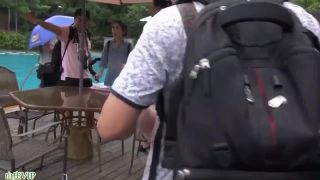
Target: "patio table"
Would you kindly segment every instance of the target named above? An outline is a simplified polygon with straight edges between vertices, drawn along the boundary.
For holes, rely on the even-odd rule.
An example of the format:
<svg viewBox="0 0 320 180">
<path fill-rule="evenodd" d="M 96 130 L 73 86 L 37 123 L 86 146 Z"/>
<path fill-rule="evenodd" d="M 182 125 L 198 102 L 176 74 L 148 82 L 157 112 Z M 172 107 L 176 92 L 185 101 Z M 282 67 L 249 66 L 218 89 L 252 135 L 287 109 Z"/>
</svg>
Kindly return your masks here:
<svg viewBox="0 0 320 180">
<path fill-rule="evenodd" d="M 83 88 L 82 92 L 80 95 L 78 87 L 54 86 L 56 87 L 47 87 L 30 90 L 9 92 L 10 96 L 20 105 L 27 109 L 38 110 L 43 110 L 54 111 L 62 115 L 62 119 L 61 119 L 66 136 L 69 137 L 70 127 L 88 127 L 92 128 L 95 124 L 95 120 L 93 116 L 89 119 L 87 115 L 83 116 L 82 111 L 86 114 L 100 113 L 100 112 L 105 101 L 108 96 L 109 92 L 108 90 L 102 90 L 90 88 Z M 69 138 L 66 138 L 64 152 L 66 157 L 68 154 L 68 144 Z M 64 174 L 66 175 L 67 164 L 66 162 L 67 157 L 64 158 L 65 163 L 65 167 L 63 167 Z M 65 113 L 67 111 L 72 112 L 71 115 L 66 116 Z M 77 112 L 79 113 L 75 116 L 73 112 Z M 92 152 L 92 145 L 91 148 L 91 154 Z"/>
<path fill-rule="evenodd" d="M 54 86 L 56 87 L 48 87 L 29 90 L 9 92 L 10 95 L 17 103 L 26 108 L 36 110 L 46 110 L 67 111 L 65 110 L 74 111 L 99 112 L 100 112 L 105 101 L 109 93 L 109 92 L 105 90 L 101 91 L 97 89 L 88 88 L 84 88 L 82 94 L 79 94 L 78 87 Z"/>
</svg>

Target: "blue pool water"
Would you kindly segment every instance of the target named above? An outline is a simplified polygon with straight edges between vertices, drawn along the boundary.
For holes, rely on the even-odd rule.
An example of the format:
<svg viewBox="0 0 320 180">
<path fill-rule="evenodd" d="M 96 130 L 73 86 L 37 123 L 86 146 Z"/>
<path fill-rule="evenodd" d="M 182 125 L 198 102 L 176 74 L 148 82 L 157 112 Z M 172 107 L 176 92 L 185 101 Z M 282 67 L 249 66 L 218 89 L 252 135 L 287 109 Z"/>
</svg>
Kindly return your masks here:
<svg viewBox="0 0 320 180">
<path fill-rule="evenodd" d="M 33 52 L 18 52 L 4 51 L 0 51 L 0 66 L 3 66 L 7 68 L 16 73 L 17 79 L 19 86 L 19 88 L 23 90 L 30 89 L 34 89 L 39 87 L 40 81 L 37 77 L 36 75 L 36 71 L 38 62 L 39 55 L 37 53 Z M 97 73 L 98 70 L 98 63 L 94 64 L 94 69 Z M 93 53 L 93 58 L 98 57 L 101 55 L 98 53 Z M 104 82 L 104 78 L 100 78 L 100 82 Z M 101 77 L 105 77 L 105 73 L 104 75 Z M 23 84 L 24 80 L 26 82 Z"/>
</svg>

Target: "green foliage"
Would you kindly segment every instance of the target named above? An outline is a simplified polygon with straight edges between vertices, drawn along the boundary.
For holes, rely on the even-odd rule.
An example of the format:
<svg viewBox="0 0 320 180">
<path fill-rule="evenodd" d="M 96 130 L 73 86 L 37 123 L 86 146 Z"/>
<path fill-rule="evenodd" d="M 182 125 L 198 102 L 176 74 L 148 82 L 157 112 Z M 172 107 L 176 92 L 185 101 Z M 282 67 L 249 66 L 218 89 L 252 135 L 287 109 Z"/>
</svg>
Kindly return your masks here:
<svg viewBox="0 0 320 180">
<path fill-rule="evenodd" d="M 92 39 L 93 47 L 96 50 L 102 49 L 103 43 L 103 37 L 111 37 L 111 22 L 115 20 L 121 20 L 127 24 L 128 28 L 128 37 L 130 38 L 137 39 L 142 31 L 145 22 L 138 21 L 142 18 L 148 15 L 147 10 L 147 5 L 140 4 L 136 5 L 118 5 L 104 4 L 92 2 L 86 0 L 86 9 L 90 11 L 91 15 L 90 24 L 90 31 L 92 35 Z M 0 0 L 0 6 L 5 6 L 10 8 L 11 12 L 11 26 L 12 30 L 15 30 L 14 26 L 15 24 L 15 16 L 17 13 L 18 31 L 22 34 L 26 34 L 28 37 L 34 26 L 23 19 L 23 14 L 30 10 L 41 19 L 46 19 L 51 16 L 60 14 L 61 15 L 67 15 L 72 16 L 75 9 L 81 7 L 83 0 Z"/>
<path fill-rule="evenodd" d="M 1 32 L 1 37 L 0 48 L 11 48 L 16 47 L 19 49 L 26 48 L 27 39 L 31 31 L 34 26 L 25 21 L 22 17 L 24 13 L 30 10 L 41 19 L 45 19 L 53 15 L 61 14 L 62 15 L 72 15 L 76 8 L 81 7 L 83 0 L 0 0 L 0 6 L 10 7 L 12 20 L 11 24 L 13 28 L 16 13 L 18 16 L 18 31 L 21 34 L 13 33 Z M 148 6 L 143 4 L 131 5 L 118 5 L 104 4 L 93 2 L 86 0 L 86 8 L 91 12 L 90 29 L 92 36 L 92 43 L 93 49 L 98 50 L 102 49 L 103 43 L 103 37 L 108 37 L 112 36 L 110 23 L 115 20 L 121 20 L 127 24 L 128 28 L 128 37 L 136 40 L 140 35 L 145 22 L 138 21 L 142 18 L 148 15 Z M 311 11 L 320 10 L 320 0 L 293 0 L 293 2 Z"/>
<path fill-rule="evenodd" d="M 0 0 L 0 4 L 1 2 L 2 6 L 9 7 L 14 7 L 15 5 L 15 1 L 11 0 Z"/>
<path fill-rule="evenodd" d="M 320 10 L 320 1 L 318 0 L 294 0 L 295 3 L 301 6 L 310 11 L 319 10 Z"/>
<path fill-rule="evenodd" d="M 144 17 L 148 16 L 147 10 L 147 6 L 143 5 L 137 5 L 133 6 L 128 6 L 128 11 L 124 17 L 123 20 L 128 26 L 129 37 L 138 38 L 140 35 L 144 26 L 145 22 L 141 22 L 140 19 Z"/>
<path fill-rule="evenodd" d="M 143 17 L 147 16 L 147 5 L 120 5 L 122 6 L 117 5 L 113 5 L 101 4 L 89 2 L 87 6 L 91 13 L 90 29 L 94 36 L 108 37 L 112 37 L 111 29 L 111 22 L 115 20 L 120 20 L 124 22 L 128 27 L 128 37 L 136 39 L 140 36 L 144 23 L 139 21 Z"/>
<path fill-rule="evenodd" d="M 25 50 L 27 47 L 27 37 L 19 33 L 11 32 L 0 31 L 0 49 L 14 49 Z"/>
<path fill-rule="evenodd" d="M 91 38 L 92 46 L 92 50 L 97 50 L 101 51 L 103 48 L 103 44 L 104 40 L 103 37 L 99 36 L 94 36 L 92 37 Z"/>
</svg>

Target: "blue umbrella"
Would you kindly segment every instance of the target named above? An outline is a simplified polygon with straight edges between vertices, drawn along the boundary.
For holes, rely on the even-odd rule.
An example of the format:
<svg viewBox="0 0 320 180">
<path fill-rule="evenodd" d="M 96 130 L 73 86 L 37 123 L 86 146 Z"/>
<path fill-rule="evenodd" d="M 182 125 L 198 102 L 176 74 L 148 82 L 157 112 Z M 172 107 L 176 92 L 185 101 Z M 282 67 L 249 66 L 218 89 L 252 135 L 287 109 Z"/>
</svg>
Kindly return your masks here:
<svg viewBox="0 0 320 180">
<path fill-rule="evenodd" d="M 38 46 L 46 44 L 48 42 L 55 37 L 55 34 L 39 25 L 36 25 L 32 31 L 29 41 L 29 49 L 31 49 Z M 56 15 L 44 20 L 47 22 L 49 22 L 61 27 L 63 26 L 67 26 L 71 25 L 74 21 L 74 18 L 69 16 Z"/>
</svg>

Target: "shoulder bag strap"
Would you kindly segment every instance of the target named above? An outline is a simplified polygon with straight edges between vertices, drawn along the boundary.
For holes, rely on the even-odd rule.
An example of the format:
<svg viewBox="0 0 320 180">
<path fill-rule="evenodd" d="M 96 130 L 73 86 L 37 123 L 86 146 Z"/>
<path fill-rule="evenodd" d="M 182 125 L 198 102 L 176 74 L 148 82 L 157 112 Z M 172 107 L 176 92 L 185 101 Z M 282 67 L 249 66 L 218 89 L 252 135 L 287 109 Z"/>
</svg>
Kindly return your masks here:
<svg viewBox="0 0 320 180">
<path fill-rule="evenodd" d="M 186 31 L 187 37 L 189 36 L 192 25 L 198 13 L 197 12 L 195 7 L 193 3 L 191 2 L 192 3 L 188 3 L 178 4 L 177 7 L 181 16 L 185 31 Z"/>
<path fill-rule="evenodd" d="M 73 39 L 74 35 L 74 29 L 71 25 L 69 28 L 69 33 L 68 40 L 66 44 L 66 45 L 62 58 L 61 63 L 63 61 L 65 54 L 67 50 L 69 44 L 72 39 Z"/>
</svg>

